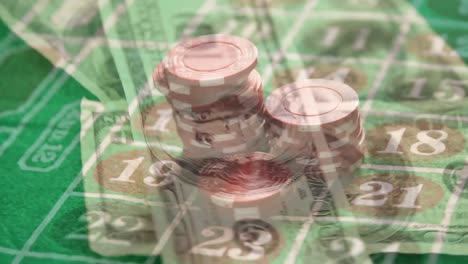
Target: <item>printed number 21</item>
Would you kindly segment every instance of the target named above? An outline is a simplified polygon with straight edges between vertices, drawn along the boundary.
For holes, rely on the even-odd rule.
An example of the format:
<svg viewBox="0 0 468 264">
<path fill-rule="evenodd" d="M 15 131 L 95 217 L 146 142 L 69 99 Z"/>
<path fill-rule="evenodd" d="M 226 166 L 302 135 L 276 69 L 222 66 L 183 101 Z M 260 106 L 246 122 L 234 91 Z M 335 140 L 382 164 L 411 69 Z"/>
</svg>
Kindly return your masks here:
<svg viewBox="0 0 468 264">
<path fill-rule="evenodd" d="M 360 190 L 370 192 L 359 196 L 355 198 L 351 203 L 355 205 L 376 207 L 382 206 L 386 203 L 388 199 L 388 195 L 394 190 L 394 186 L 388 182 L 378 181 L 370 181 L 360 185 Z M 413 187 L 400 188 L 406 192 L 406 193 L 402 202 L 398 204 L 394 204 L 393 207 L 406 208 L 420 208 L 420 206 L 416 204 L 417 199 L 423 188 L 423 183 Z"/>
</svg>

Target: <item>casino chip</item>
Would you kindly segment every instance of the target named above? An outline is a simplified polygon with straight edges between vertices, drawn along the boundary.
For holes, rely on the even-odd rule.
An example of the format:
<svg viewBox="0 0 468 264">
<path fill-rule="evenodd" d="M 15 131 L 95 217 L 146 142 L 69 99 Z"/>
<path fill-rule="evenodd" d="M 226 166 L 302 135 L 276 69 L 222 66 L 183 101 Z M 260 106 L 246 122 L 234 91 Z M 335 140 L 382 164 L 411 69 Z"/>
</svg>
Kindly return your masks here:
<svg viewBox="0 0 468 264">
<path fill-rule="evenodd" d="M 174 83 L 191 86 L 209 87 L 212 86 L 238 84 L 245 80 L 250 73 L 256 66 L 258 53 L 255 45 L 246 39 L 234 36 L 219 34 L 209 35 L 187 40 L 177 45 L 170 51 L 164 62 L 169 83 Z"/>
<path fill-rule="evenodd" d="M 287 166 L 274 160 L 274 156 L 266 153 L 258 152 L 248 154 L 230 155 L 221 159 L 206 159 L 197 174 L 192 173 L 180 175 L 179 178 L 183 181 L 195 186 L 198 186 L 200 191 L 206 193 L 210 197 L 211 201 L 220 206 L 229 207 L 247 205 L 252 202 L 257 202 L 261 200 L 268 200 L 282 192 L 286 186 L 288 186 L 294 181 L 294 176 Z"/>
<path fill-rule="evenodd" d="M 321 79 L 305 80 L 284 86 L 274 91 L 268 98 L 266 102 L 266 108 L 273 119 L 301 131 L 319 131 L 324 127 L 333 127 L 344 123 L 358 113 L 358 108 L 359 100 L 357 94 L 351 87 L 339 82 Z M 304 103 L 307 99 L 307 104 Z"/>
<path fill-rule="evenodd" d="M 338 169 L 346 174 L 360 166 L 365 152 L 365 132 L 363 128 L 358 109 L 359 101 L 357 94 L 352 88 L 340 82 L 320 79 L 311 79 L 288 84 L 274 91 L 267 99 L 265 105 L 270 123 L 268 133 L 271 144 L 271 154 L 277 156 L 279 160 L 289 161 L 299 157 L 308 156 L 312 159 L 316 158 L 320 160 L 320 169 L 323 173 L 334 172 Z M 317 133 L 323 135 L 326 142 L 318 142 L 316 137 Z"/>
<path fill-rule="evenodd" d="M 262 152 L 256 152 L 249 154 L 231 155 L 221 159 L 208 159 L 199 170 L 197 174 L 187 174 L 192 176 L 192 179 L 182 178 L 182 180 L 196 186 L 198 190 L 198 198 L 206 211 L 218 217 L 223 224 L 230 225 L 239 220 L 246 219 L 265 219 L 272 216 L 277 215 L 284 209 L 284 203 L 288 194 L 292 193 L 294 189 L 296 177 L 288 166 L 276 161 L 273 156 Z"/>
</svg>

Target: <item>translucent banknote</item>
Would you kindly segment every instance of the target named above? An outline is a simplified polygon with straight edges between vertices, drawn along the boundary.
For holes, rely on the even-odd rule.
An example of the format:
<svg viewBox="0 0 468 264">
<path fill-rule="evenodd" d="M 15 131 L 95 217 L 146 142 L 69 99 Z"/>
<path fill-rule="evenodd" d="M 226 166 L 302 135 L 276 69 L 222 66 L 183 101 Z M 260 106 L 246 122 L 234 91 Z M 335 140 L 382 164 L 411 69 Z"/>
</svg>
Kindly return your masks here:
<svg viewBox="0 0 468 264">
<path fill-rule="evenodd" d="M 103 33 L 104 24 L 111 25 L 112 21 L 104 21 L 100 18 L 98 5 L 96 1 L 65 1 L 38 1 L 34 2 L 20 1 L 1 1 L 0 6 L 0 14 L 5 23 L 9 25 L 13 32 L 26 41 L 28 45 L 36 49 L 57 67 L 63 68 L 80 82 L 102 102 L 124 99 L 125 95 L 116 68 L 115 64 L 109 49 L 109 43 Z M 107 1 L 101 1 L 104 6 Z"/>
</svg>

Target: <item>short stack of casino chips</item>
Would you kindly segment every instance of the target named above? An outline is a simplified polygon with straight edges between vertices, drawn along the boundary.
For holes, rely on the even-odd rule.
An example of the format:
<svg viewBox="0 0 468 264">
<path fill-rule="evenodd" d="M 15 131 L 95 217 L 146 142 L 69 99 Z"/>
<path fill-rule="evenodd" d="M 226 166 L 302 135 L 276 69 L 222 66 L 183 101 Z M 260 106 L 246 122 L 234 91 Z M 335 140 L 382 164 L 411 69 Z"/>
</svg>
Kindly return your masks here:
<svg viewBox="0 0 468 264">
<path fill-rule="evenodd" d="M 208 192 L 210 198 L 215 203 L 221 206 L 228 207 L 235 207 L 241 205 L 247 205 L 252 202 L 257 202 L 264 199 L 271 200 L 273 196 L 277 196 L 285 189 L 281 188 L 287 186 L 291 183 L 293 176 L 288 167 L 274 161 L 274 157 L 266 153 L 257 152 L 247 155 L 233 155 L 227 158 L 208 163 L 200 170 L 198 181 L 201 190 Z"/>
<path fill-rule="evenodd" d="M 354 171 L 361 163 L 364 155 L 365 147 L 364 143 L 365 135 L 358 110 L 359 100 L 358 96 L 352 88 L 341 82 L 319 79 L 310 79 L 285 85 L 273 91 L 267 99 L 265 105 L 269 120 L 269 134 L 271 138 L 271 153 L 280 159 L 289 160 L 296 160 L 303 155 L 321 160 L 319 170 L 325 173 L 340 170 L 346 172 Z"/>
<path fill-rule="evenodd" d="M 237 154 L 222 158 L 207 159 L 198 171 L 194 172 L 182 166 L 181 172 L 177 177 L 182 186 L 194 186 L 197 190 L 200 207 L 211 212 L 210 216 L 215 216 L 225 224 L 232 224 L 237 221 L 243 219 L 267 218 L 288 210 L 295 215 L 308 216 L 310 203 L 302 196 L 307 196 L 306 192 L 298 193 L 297 186 L 304 187 L 303 177 L 297 174 L 286 164 L 276 161 L 273 155 L 263 152 L 253 152 L 246 154 Z M 300 201 L 299 196 L 303 197 L 302 201 L 307 201 L 306 205 Z"/>
<path fill-rule="evenodd" d="M 187 40 L 176 45 L 156 68 L 153 74 L 153 78 L 158 88 L 166 97 L 167 101 L 171 104 L 179 135 L 183 144 L 183 156 L 189 158 L 210 158 L 249 152 L 262 148 L 266 143 L 264 131 L 264 120 L 261 114 L 264 108 L 262 80 L 259 74 L 255 69 L 257 62 L 257 49 L 251 42 L 245 39 L 228 35 L 217 34 L 204 36 Z"/>
</svg>

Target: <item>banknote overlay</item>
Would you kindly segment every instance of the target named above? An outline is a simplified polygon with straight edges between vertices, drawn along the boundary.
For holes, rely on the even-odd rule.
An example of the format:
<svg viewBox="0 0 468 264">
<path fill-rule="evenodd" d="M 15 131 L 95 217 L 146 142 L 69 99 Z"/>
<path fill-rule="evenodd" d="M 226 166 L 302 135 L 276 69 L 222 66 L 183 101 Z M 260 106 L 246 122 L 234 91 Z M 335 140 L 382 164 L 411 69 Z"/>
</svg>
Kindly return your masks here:
<svg viewBox="0 0 468 264">
<path fill-rule="evenodd" d="M 114 61 L 109 49 L 109 41 L 104 37 L 103 26 L 112 22 L 100 20 L 98 2 L 86 0 L 84 1 L 38 1 L 31 10 L 31 4 L 26 2 L 5 1 L 0 4 L 0 11 L 2 15 L 2 20 L 11 27 L 15 34 L 19 35 L 27 44 L 37 50 L 53 64 L 64 69 L 79 81 L 101 101 L 114 101 L 126 98 L 121 84 Z M 27 24 L 21 20 L 25 17 L 31 17 Z"/>
<path fill-rule="evenodd" d="M 394 263 L 421 260 L 462 263 L 465 256 L 468 228 L 466 224 L 467 134 L 466 93 L 468 89 L 467 46 L 467 1 L 455 0 L 442 4 L 434 0 L 401 2 L 377 0 L 287 1 L 198 0 L 183 4 L 149 0 L 53 1 L 43 0 L 33 4 L 9 0 L 0 3 L 0 16 L 5 25 L 0 32 L 12 32 L 7 42 L 0 38 L 1 68 L 20 70 L 28 62 L 60 68 L 90 92 L 72 92 L 77 85 L 66 81 L 63 107 L 44 103 L 51 120 L 30 119 L 25 131 L 43 127 L 39 134 L 27 132 L 33 143 L 11 142 L 18 149 L 25 148 L 24 154 L 5 164 L 7 170 L 16 163 L 24 171 L 53 175 L 76 170 L 77 177 L 62 196 L 45 193 L 55 205 L 43 209 L 45 218 L 23 234 L 26 240 L 0 239 L 0 260 L 13 263 L 41 261 L 104 263 L 307 263 L 311 261 L 330 263 Z M 28 100 L 9 91 L 0 109 L 0 139 L 8 139 L 0 145 L 0 157 L 7 150 L 21 117 L 10 113 L 36 113 L 27 107 L 15 109 L 17 102 Z M 226 71 L 225 66 L 235 57 L 240 62 Z M 26 57 L 33 53 L 31 46 L 44 57 L 33 55 L 35 63 Z M 206 79 L 202 72 L 216 71 Z M 67 167 L 63 160 L 78 163 Z"/>
<path fill-rule="evenodd" d="M 117 103 L 104 106 L 97 103 L 82 101 L 82 112 L 84 117 L 93 116 L 95 121 L 91 132 L 82 136 L 82 159 L 87 160 L 98 152 L 99 146 L 107 135 L 111 134 L 111 144 L 84 178 L 84 187 L 87 212 L 79 218 L 88 220 L 88 238 L 90 246 L 94 251 L 107 256 L 140 255 L 159 255 L 172 261 L 204 263 L 208 261 L 222 261 L 234 262 L 243 260 L 252 261 L 284 262 L 295 237 L 290 235 L 301 231 L 301 224 L 290 222 L 289 218 L 300 217 L 313 220 L 315 215 L 336 215 L 335 204 L 326 186 L 326 181 L 313 183 L 307 173 L 317 172 L 301 165 L 308 161 L 301 160 L 295 170 L 302 170 L 293 182 L 287 183 L 280 189 L 258 194 L 245 194 L 242 190 L 236 195 L 245 197 L 234 204 L 226 204 L 225 195 L 215 195 L 216 187 L 211 185 L 211 180 L 202 180 L 196 185 L 194 178 L 218 176 L 221 163 L 236 170 L 239 160 L 207 160 L 202 168 L 206 176 L 189 165 L 174 161 L 162 151 L 157 156 L 145 146 L 132 138 L 129 116 L 125 104 Z M 358 254 L 345 257 L 346 253 L 337 249 L 335 253 L 327 250 L 329 243 L 341 243 L 344 247 L 349 242 L 345 239 L 360 237 L 353 226 L 341 227 L 340 222 L 332 222 L 323 225 L 335 231 L 333 237 L 337 242 L 330 241 L 331 237 L 314 234 L 314 242 L 325 248 L 315 252 L 314 257 L 330 261 L 340 256 L 360 262 L 367 257 L 364 250 Z M 257 154 L 247 158 L 265 160 L 263 165 L 250 165 L 243 181 L 249 184 L 260 184 L 264 173 L 286 173 L 290 177 L 291 169 L 271 160 L 271 156 Z M 210 249 L 208 241 L 219 234 L 221 249 Z M 83 234 L 70 234 L 70 238 L 83 239 Z M 254 178 L 251 170 L 267 170 L 257 172 L 263 174 Z M 108 133 L 119 121 L 122 126 Z M 119 202 L 111 199 L 120 195 Z M 100 110 L 89 106 L 100 105 Z M 251 187 L 253 192 L 258 192 L 258 188 Z M 167 240 L 163 245 L 161 239 Z"/>
</svg>

